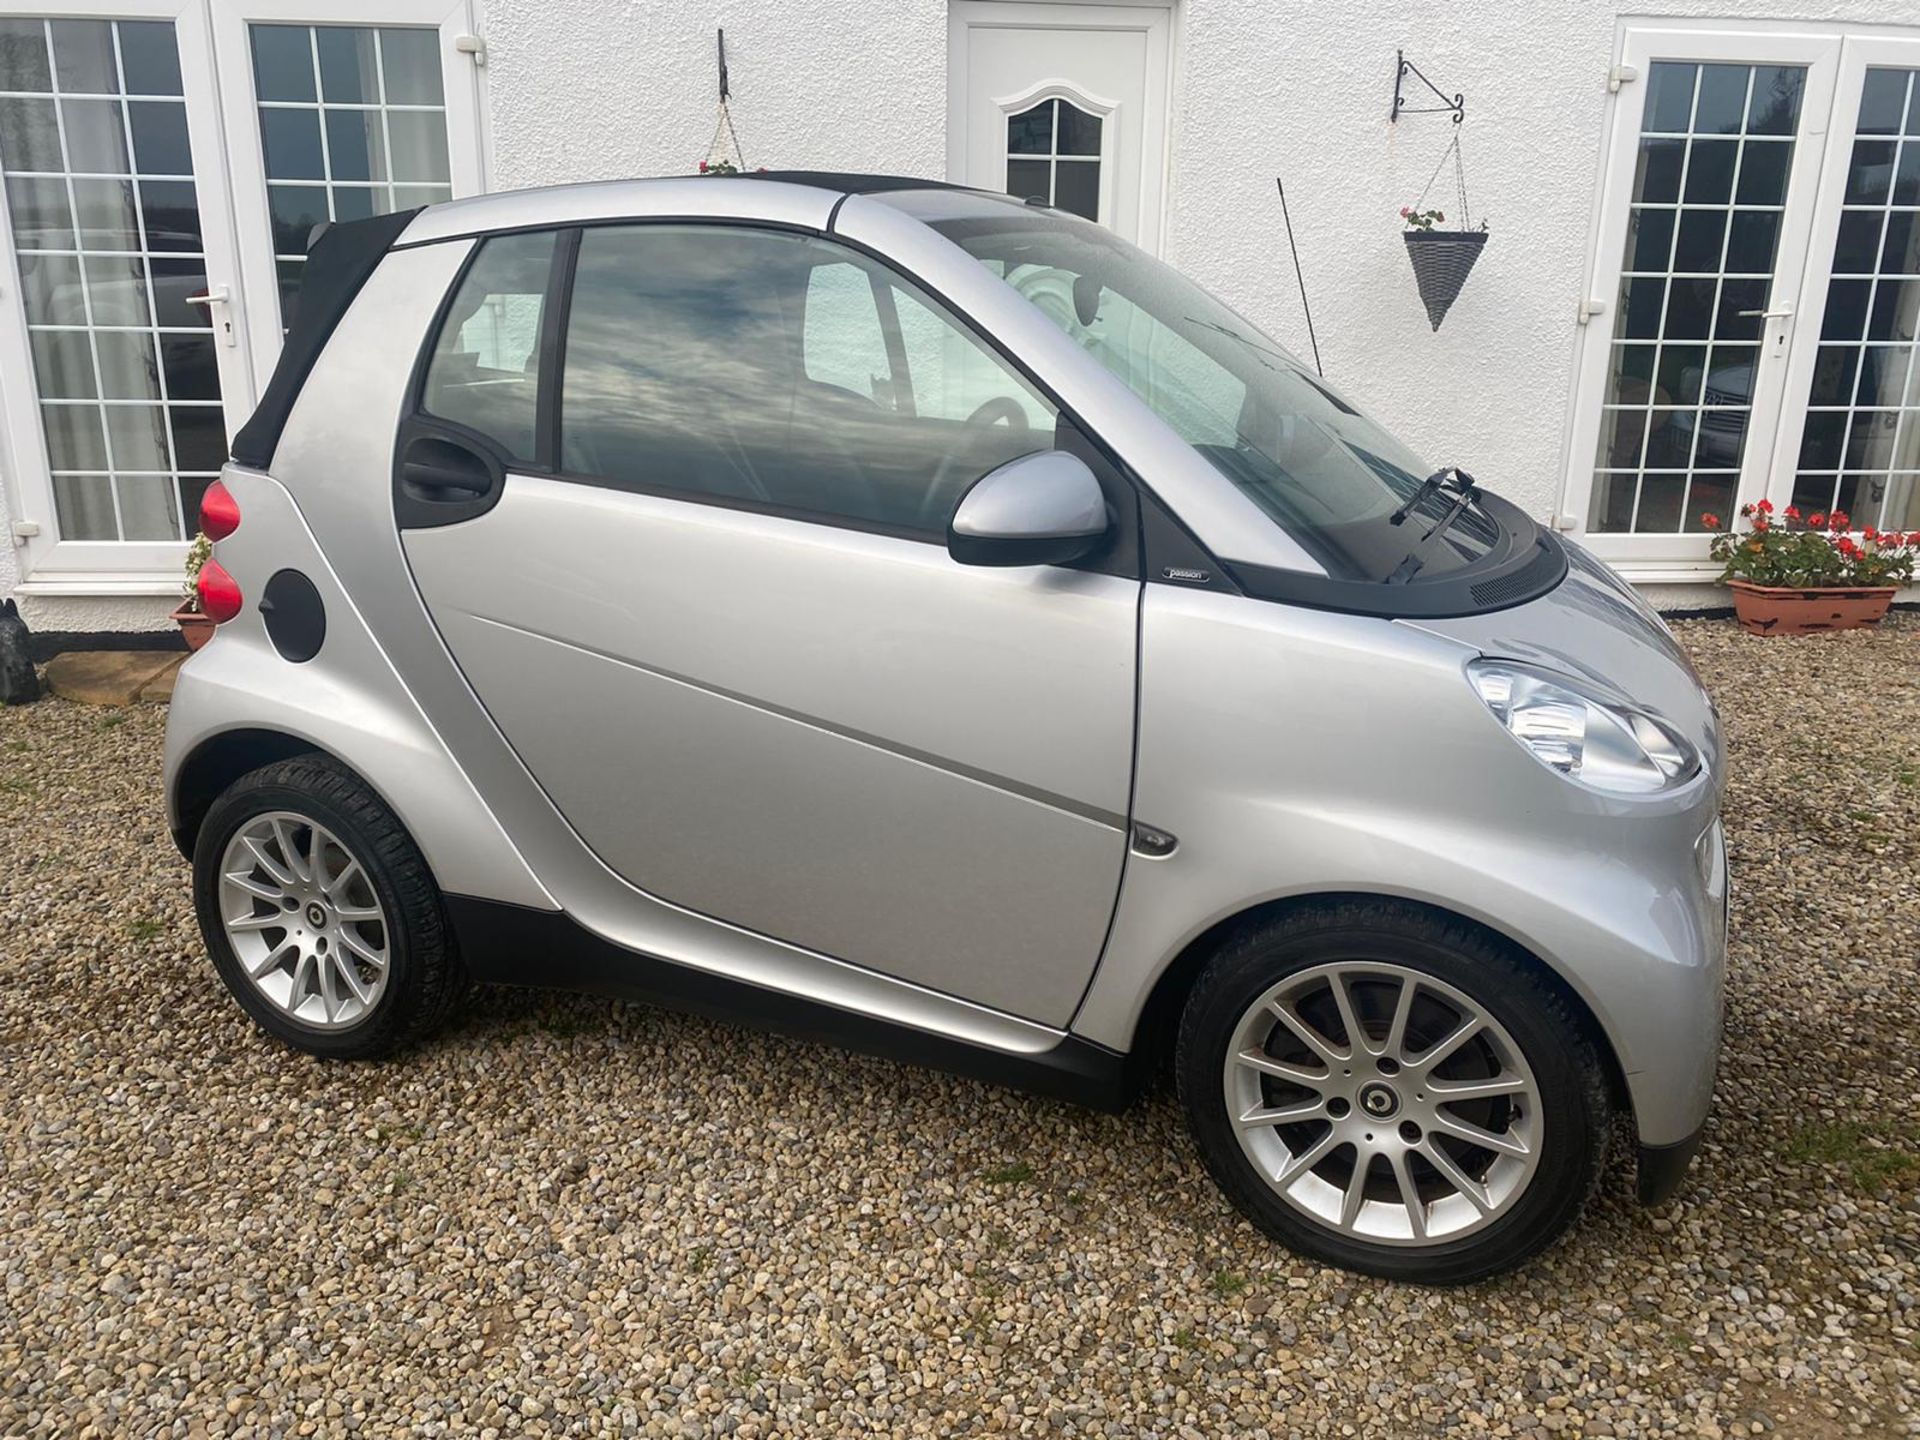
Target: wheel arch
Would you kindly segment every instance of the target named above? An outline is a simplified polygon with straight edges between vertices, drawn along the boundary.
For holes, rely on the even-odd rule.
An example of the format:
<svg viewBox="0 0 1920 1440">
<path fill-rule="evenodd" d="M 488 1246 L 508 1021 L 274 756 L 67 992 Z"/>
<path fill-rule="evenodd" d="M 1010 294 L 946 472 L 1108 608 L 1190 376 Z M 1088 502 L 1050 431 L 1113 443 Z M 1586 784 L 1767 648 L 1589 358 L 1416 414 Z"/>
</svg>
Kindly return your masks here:
<svg viewBox="0 0 1920 1440">
<path fill-rule="evenodd" d="M 378 792 L 357 769 L 313 741 L 279 730 L 261 727 L 244 727 L 219 732 L 204 739 L 183 759 L 172 780 L 169 798 L 173 840 L 183 856 L 191 860 L 202 822 L 218 796 L 242 776 L 264 766 L 302 754 L 322 754 L 335 761 Z"/>
<path fill-rule="evenodd" d="M 1631 1115 L 1633 1109 L 1625 1072 L 1610 1037 L 1587 1001 L 1550 963 L 1511 936 L 1473 916 L 1427 901 L 1384 892 L 1364 891 L 1325 891 L 1287 896 L 1253 904 L 1223 918 L 1190 940 L 1158 976 L 1136 1022 L 1131 1050 L 1138 1055 L 1143 1076 L 1165 1074 L 1186 1001 L 1200 972 L 1230 936 L 1246 925 L 1283 921 L 1288 914 L 1316 905 L 1345 902 L 1388 902 L 1473 928 L 1541 977 L 1564 1001 L 1602 1062 L 1610 1104 L 1616 1112 Z"/>
</svg>

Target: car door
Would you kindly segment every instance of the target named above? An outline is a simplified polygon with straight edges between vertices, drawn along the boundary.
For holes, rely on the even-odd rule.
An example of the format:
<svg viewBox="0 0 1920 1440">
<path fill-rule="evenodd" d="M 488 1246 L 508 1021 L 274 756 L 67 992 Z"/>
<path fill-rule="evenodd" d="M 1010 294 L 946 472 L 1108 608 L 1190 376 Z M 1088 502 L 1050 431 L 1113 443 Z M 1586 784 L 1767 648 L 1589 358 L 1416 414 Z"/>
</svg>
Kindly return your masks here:
<svg viewBox="0 0 1920 1440">
<path fill-rule="evenodd" d="M 494 237 L 479 252 L 453 297 L 401 450 L 446 467 L 505 465 L 505 478 L 482 499 L 459 487 L 400 487 L 405 551 L 427 608 L 478 697 L 521 760 L 600 861 L 655 898 L 787 942 L 1050 1024 L 1068 1019 L 1100 953 L 1124 864 L 1131 772 L 1139 584 L 1130 534 L 1118 534 L 1096 564 L 995 570 L 958 565 L 941 543 L 951 507 L 972 480 L 1016 455 L 1081 441 L 1041 393 L 935 300 L 868 257 L 815 237 L 738 227 L 664 224 Z"/>
</svg>

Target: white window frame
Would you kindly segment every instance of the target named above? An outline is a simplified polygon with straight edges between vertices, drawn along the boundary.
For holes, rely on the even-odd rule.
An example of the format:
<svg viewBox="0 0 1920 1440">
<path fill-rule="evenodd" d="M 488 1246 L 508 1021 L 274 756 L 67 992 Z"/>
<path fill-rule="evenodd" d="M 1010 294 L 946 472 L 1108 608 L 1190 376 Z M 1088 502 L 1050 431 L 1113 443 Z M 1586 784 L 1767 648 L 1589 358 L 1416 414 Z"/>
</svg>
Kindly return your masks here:
<svg viewBox="0 0 1920 1440">
<path fill-rule="evenodd" d="M 1583 324 L 1577 343 L 1563 462 L 1560 525 L 1635 581 L 1683 583 L 1712 579 L 1719 571 L 1707 558 L 1707 534 L 1596 533 L 1587 530 L 1597 449 L 1650 65 L 1661 60 L 1806 66 L 1806 77 L 1774 268 L 1775 281 L 1766 309 L 1805 312 L 1797 303 L 1819 208 L 1812 200 L 1825 167 L 1845 26 L 1638 20 L 1619 27 L 1614 62 L 1616 75 L 1634 72 L 1608 100 L 1600 179 L 1583 296 L 1605 307 Z M 1767 319 L 1735 505 L 1776 495 L 1776 429 L 1782 411 L 1796 315 Z M 1818 331 L 1817 312 L 1800 324 Z"/>
<path fill-rule="evenodd" d="M 0 544 L 20 539 L 21 578 L 15 594 L 167 595 L 177 593 L 187 542 L 62 540 L 59 536 L 49 459 L 41 424 L 18 265 L 4 192 L 0 192 L 0 321 L 0 365 L 11 382 L 4 387 L 5 465 L 14 535 Z M 183 93 L 210 290 L 234 292 L 235 251 L 214 77 L 214 55 L 205 0 L 0 0 L 0 16 L 70 19 L 171 20 L 181 61 Z M 230 431 L 242 423 L 256 401 L 255 375 L 233 306 L 212 308 L 216 334 L 224 330 L 232 343 L 216 346 L 225 419 Z"/>
<path fill-rule="evenodd" d="M 1095 95 L 1061 78 L 1048 78 L 1016 94 L 995 97 L 1002 127 L 1013 117 L 1049 100 L 1060 101 L 1101 122 L 1100 150 L 1094 158 L 1099 167 L 1098 180 L 1097 218 L 1103 223 L 1113 214 L 1114 196 L 1118 101 Z M 1007 189 L 1006 165 L 1016 158 L 1048 159 L 1053 168 L 1049 182 L 1057 194 L 1058 120 L 1048 156 L 1015 156 L 1001 145 L 1002 165 L 998 179 L 999 189 Z M 1067 156 L 1068 164 L 1085 162 Z"/>
</svg>

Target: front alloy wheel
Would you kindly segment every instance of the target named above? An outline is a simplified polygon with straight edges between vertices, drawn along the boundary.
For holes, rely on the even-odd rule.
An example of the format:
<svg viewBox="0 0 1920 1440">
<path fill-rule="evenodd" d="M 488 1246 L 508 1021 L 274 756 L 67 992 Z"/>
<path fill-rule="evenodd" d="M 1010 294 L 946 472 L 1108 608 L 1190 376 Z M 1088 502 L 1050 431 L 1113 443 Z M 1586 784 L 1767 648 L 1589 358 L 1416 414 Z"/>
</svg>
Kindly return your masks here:
<svg viewBox="0 0 1920 1440">
<path fill-rule="evenodd" d="M 1176 1061 L 1181 1095 L 1208 1167 L 1229 1197 L 1260 1227 L 1294 1249 L 1348 1269 L 1430 1283 L 1461 1283 L 1511 1268 L 1554 1241 L 1572 1222 L 1597 1180 L 1609 1124 L 1603 1071 L 1566 995 L 1532 961 L 1478 928 L 1417 906 L 1386 900 L 1317 903 L 1247 927 L 1225 945 L 1197 980 L 1183 1018 Z"/>
</svg>

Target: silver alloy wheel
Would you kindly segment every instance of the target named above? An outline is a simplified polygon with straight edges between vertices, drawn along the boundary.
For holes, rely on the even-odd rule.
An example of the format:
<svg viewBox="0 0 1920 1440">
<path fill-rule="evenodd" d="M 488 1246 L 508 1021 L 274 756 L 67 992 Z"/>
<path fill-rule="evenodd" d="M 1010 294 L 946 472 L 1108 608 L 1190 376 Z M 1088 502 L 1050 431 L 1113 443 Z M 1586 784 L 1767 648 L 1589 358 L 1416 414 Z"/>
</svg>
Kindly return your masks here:
<svg viewBox="0 0 1920 1440">
<path fill-rule="evenodd" d="M 357 1024 L 377 1005 L 387 985 L 389 932 L 384 910 L 362 863 L 335 834 L 311 818 L 291 811 L 276 811 L 252 817 L 228 842 L 220 867 L 220 910 L 227 937 L 241 966 L 259 992 L 293 1020 L 316 1030 L 342 1030 Z"/>
<path fill-rule="evenodd" d="M 1273 1189 L 1308 1218 L 1349 1238 L 1385 1245 L 1424 1245 L 1457 1239 L 1484 1227 L 1516 1205 L 1536 1169 L 1542 1138 L 1541 1099 L 1532 1069 L 1507 1031 L 1470 996 L 1424 973 L 1392 964 L 1354 961 L 1320 965 L 1289 976 L 1258 998 L 1235 1028 L 1223 1073 L 1227 1111 L 1242 1148 Z"/>
</svg>

